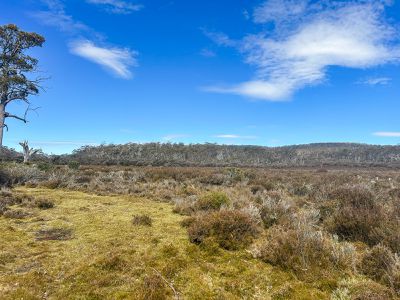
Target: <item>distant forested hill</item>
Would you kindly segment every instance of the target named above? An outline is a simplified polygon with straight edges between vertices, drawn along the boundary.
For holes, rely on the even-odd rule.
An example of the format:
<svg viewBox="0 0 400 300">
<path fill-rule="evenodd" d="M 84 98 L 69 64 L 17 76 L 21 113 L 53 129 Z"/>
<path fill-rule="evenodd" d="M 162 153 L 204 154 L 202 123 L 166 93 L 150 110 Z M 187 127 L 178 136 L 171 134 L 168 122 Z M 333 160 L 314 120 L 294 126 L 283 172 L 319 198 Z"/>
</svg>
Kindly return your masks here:
<svg viewBox="0 0 400 300">
<path fill-rule="evenodd" d="M 294 166 L 379 166 L 400 167 L 400 146 L 385 146 L 345 143 L 327 143 L 274 147 L 226 145 L 206 144 L 194 144 L 190 145 L 153 143 L 141 144 L 128 143 L 130 144 L 117 145 L 85 146 L 73 152 L 73 154 L 53 157 L 54 162 L 65 163 L 72 160 L 85 164 L 92 164 L 154 166 L 251 166 L 258 167 L 273 166 L 277 167 Z"/>
</svg>

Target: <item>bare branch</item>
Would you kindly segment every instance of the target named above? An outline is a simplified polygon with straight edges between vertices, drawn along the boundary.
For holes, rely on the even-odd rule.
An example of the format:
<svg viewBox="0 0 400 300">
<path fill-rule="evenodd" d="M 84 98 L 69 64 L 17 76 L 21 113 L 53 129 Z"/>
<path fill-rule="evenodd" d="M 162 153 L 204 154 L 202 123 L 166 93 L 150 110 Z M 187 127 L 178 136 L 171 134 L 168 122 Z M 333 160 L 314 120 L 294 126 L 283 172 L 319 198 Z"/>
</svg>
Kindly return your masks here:
<svg viewBox="0 0 400 300">
<path fill-rule="evenodd" d="M 174 288 L 173 284 L 171 283 L 166 279 L 164 277 L 159 271 L 154 268 L 152 268 L 155 273 L 164 281 L 173 292 L 174 293 L 174 297 L 176 300 L 180 300 L 180 296 L 178 291 Z"/>
<path fill-rule="evenodd" d="M 25 123 L 27 123 L 26 116 L 26 111 L 24 117 L 22 117 L 8 113 L 6 111 L 5 116 L 5 118 L 14 118 L 24 122 Z"/>
</svg>

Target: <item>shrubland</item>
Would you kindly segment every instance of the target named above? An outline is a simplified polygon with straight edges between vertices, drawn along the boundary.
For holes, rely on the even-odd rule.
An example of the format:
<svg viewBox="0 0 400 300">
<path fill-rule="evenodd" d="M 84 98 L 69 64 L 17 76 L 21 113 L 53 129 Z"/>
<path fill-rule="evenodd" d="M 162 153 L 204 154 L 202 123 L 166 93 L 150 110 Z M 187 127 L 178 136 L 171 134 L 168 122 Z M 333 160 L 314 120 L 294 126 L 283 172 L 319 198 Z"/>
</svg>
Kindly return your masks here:
<svg viewBox="0 0 400 300">
<path fill-rule="evenodd" d="M 179 297 L 190 299 L 208 298 L 235 299 L 397 299 L 400 295 L 400 173 L 394 169 L 373 168 L 283 169 L 180 167 L 148 167 L 68 165 L 6 163 L 1 166 L 0 181 L 3 187 L 0 197 L 0 222 L 5 228 L 12 227 L 0 241 L 4 243 L 18 236 L 26 255 L 46 247 L 47 254 L 38 260 L 46 266 L 45 258 L 64 246 L 62 252 L 73 267 L 61 276 L 62 286 L 37 282 L 32 290 L 48 287 L 48 295 L 56 298 L 74 290 L 78 298 L 94 298 L 101 295 L 110 299 L 166 299 Z M 0 269 L 6 272 L 0 278 L 0 287 L 10 285 L 18 272 L 19 254 L 7 246 L 2 246 L 0 254 Z M 91 259 L 86 261 L 77 258 L 75 251 L 94 241 L 96 246 L 88 249 Z M 63 260 L 57 260 L 50 277 L 62 271 Z M 14 294 L 8 287 L 7 293 L 13 297 L 28 295 L 29 288 Z M 33 267 L 22 277 L 31 276 L 40 271 L 40 267 Z"/>
</svg>

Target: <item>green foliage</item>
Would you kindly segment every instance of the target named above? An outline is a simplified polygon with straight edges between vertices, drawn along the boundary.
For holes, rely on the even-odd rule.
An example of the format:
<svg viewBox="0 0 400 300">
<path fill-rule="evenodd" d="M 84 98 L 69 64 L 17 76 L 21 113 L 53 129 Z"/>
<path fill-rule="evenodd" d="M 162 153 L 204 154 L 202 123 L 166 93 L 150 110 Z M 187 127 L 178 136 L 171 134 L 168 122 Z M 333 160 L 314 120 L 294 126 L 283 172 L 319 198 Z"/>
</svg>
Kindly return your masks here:
<svg viewBox="0 0 400 300">
<path fill-rule="evenodd" d="M 259 234 L 259 228 L 249 215 L 240 211 L 230 210 L 224 210 L 211 213 L 199 215 L 194 220 L 189 226 L 188 230 L 189 238 L 192 243 L 200 244 L 206 241 L 207 238 L 212 238 L 223 248 L 229 250 L 234 250 L 242 248 L 250 244 L 253 239 Z"/>
<path fill-rule="evenodd" d="M 37 164 L 37 168 L 41 171 L 45 171 L 45 172 L 49 171 L 53 169 L 53 165 L 51 163 L 45 162 L 41 162 Z"/>
<path fill-rule="evenodd" d="M 201 210 L 217 210 L 221 208 L 223 206 L 228 206 L 232 203 L 231 202 L 229 198 L 225 193 L 221 192 L 209 192 L 201 197 L 196 203 L 196 209 Z"/>
<path fill-rule="evenodd" d="M 72 161 L 68 162 L 68 167 L 73 170 L 78 170 L 80 166 L 80 163 L 77 161 Z"/>
<path fill-rule="evenodd" d="M 1 117 L 0 122 L 0 147 L 2 144 L 3 131 L 6 118 L 13 118 L 27 122 L 26 116 L 16 116 L 7 112 L 5 107 L 10 103 L 18 100 L 26 102 L 29 106 L 29 96 L 38 94 L 40 78 L 33 79 L 27 74 L 36 71 L 38 60 L 26 53 L 30 48 L 37 47 L 41 47 L 45 40 L 43 37 L 38 34 L 22 31 L 14 24 L 0 26 L 0 91 L 2 96 L 0 100 Z"/>
</svg>

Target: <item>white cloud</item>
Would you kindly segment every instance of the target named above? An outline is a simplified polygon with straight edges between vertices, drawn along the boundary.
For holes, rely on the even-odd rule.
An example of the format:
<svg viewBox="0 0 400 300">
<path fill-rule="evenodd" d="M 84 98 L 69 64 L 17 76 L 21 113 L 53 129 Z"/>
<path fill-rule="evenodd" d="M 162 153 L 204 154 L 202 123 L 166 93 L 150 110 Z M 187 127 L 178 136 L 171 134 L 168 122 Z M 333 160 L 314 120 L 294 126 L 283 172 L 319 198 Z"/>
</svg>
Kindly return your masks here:
<svg viewBox="0 0 400 300">
<path fill-rule="evenodd" d="M 95 46 L 93 42 L 86 40 L 80 40 L 74 42 L 70 44 L 70 51 L 74 54 L 80 56 L 89 60 L 102 66 L 116 75 L 121 78 L 128 79 L 132 77 L 132 74 L 129 68 L 137 65 L 136 57 L 137 53 L 128 49 L 124 48 L 117 48 L 113 47 L 111 48 Z"/>
<path fill-rule="evenodd" d="M 122 0 L 86 0 L 88 3 L 100 5 L 104 5 L 107 11 L 111 13 L 120 14 L 129 14 L 133 12 L 138 11 L 144 7 L 140 4 L 135 4 L 128 1 Z"/>
<path fill-rule="evenodd" d="M 272 31 L 246 36 L 237 47 L 244 55 L 247 63 L 253 65 L 257 71 L 255 77 L 249 81 L 228 87 L 210 87 L 206 90 L 217 92 L 232 93 L 272 101 L 279 101 L 289 99 L 294 92 L 307 86 L 319 84 L 325 80 L 328 68 L 334 66 L 363 69 L 400 61 L 400 49 L 395 29 L 384 20 L 384 5 L 378 1 L 357 1 L 326 3 L 326 5 L 307 4 L 308 1 L 274 0 L 269 0 L 255 10 L 254 21 L 260 23 L 273 23 Z M 231 46 L 236 45 L 228 37 L 222 34 L 209 35 L 218 45 Z"/>
<path fill-rule="evenodd" d="M 162 138 L 165 141 L 170 141 L 182 138 L 188 137 L 188 135 L 184 134 L 169 134 L 171 135 L 167 135 Z"/>
<path fill-rule="evenodd" d="M 381 137 L 400 137 L 400 132 L 377 132 L 373 133 L 373 135 Z"/>
<path fill-rule="evenodd" d="M 271 0 L 265 2 L 254 10 L 254 19 L 256 23 L 277 22 L 281 22 L 281 21 L 289 18 L 296 17 L 302 14 L 306 11 L 308 2 L 310 2 L 306 0 Z"/>
<path fill-rule="evenodd" d="M 81 22 L 76 20 L 70 15 L 66 13 L 64 1 L 60 0 L 40 0 L 48 9 L 31 13 L 32 16 L 45 25 L 56 27 L 61 31 L 69 34 L 69 36 L 75 39 L 78 37 L 81 39 L 69 43 L 70 52 L 89 60 L 102 66 L 117 76 L 123 78 L 128 79 L 132 77 L 130 67 L 137 65 L 137 52 L 125 48 L 113 47 L 104 47 L 96 46 L 92 40 L 104 40 L 106 38 Z M 91 0 L 91 3 L 113 5 L 117 8 L 124 9 L 135 9 L 135 5 L 124 1 Z"/>
<path fill-rule="evenodd" d="M 357 83 L 364 84 L 373 86 L 378 85 L 385 85 L 389 84 L 392 80 L 391 78 L 385 77 L 375 77 L 373 78 L 369 78 L 362 80 L 361 80 Z"/>
<path fill-rule="evenodd" d="M 234 134 L 221 134 L 213 136 L 217 138 L 230 139 L 257 139 L 257 137 L 255 136 L 246 136 Z"/>
</svg>

